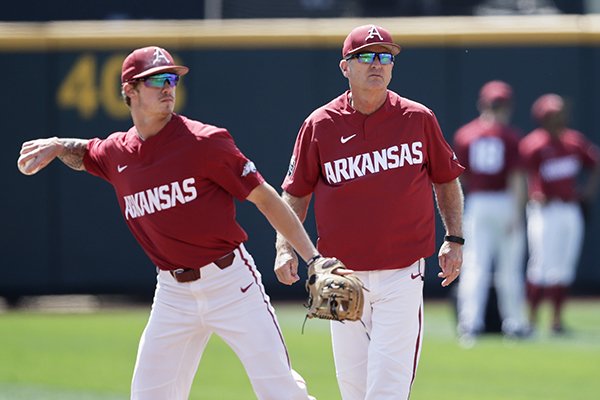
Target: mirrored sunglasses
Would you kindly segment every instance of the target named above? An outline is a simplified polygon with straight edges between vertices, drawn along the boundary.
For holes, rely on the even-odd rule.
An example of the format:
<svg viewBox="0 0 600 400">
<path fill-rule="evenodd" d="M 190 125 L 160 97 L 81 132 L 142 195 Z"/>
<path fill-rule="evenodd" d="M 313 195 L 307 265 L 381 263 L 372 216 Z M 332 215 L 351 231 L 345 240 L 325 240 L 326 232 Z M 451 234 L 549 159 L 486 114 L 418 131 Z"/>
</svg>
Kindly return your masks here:
<svg viewBox="0 0 600 400">
<path fill-rule="evenodd" d="M 375 60 L 376 55 L 379 60 L 380 64 L 384 65 L 388 65 L 394 63 L 394 57 L 391 53 L 387 53 L 383 52 L 381 53 L 369 52 L 364 53 L 359 53 L 348 56 L 345 60 L 349 60 L 353 58 L 357 59 L 359 63 L 368 64 L 372 64 Z"/>
<path fill-rule="evenodd" d="M 178 83 L 180 77 L 176 74 L 168 73 L 159 74 L 150 76 L 145 78 L 141 78 L 140 80 L 143 81 L 146 87 L 159 88 L 163 88 L 167 81 L 171 87 L 176 87 Z"/>
</svg>

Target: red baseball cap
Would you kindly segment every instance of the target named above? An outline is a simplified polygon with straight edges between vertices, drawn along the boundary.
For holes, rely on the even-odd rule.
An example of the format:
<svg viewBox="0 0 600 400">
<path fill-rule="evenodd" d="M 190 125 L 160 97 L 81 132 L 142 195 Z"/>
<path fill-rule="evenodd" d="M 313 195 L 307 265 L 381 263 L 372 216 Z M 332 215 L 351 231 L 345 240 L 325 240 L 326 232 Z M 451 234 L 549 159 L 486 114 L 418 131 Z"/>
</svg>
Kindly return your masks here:
<svg viewBox="0 0 600 400">
<path fill-rule="evenodd" d="M 127 56 L 123 63 L 121 78 L 122 83 L 160 73 L 168 72 L 172 72 L 180 76 L 186 75 L 189 71 L 189 67 L 175 65 L 174 61 L 169 52 L 162 48 L 154 46 L 150 46 L 135 50 Z"/>
<path fill-rule="evenodd" d="M 401 50 L 401 46 L 393 42 L 391 34 L 384 28 L 374 25 L 365 25 L 354 28 L 346 38 L 343 44 L 342 55 L 345 59 L 349 55 L 354 54 L 369 46 L 376 45 L 380 45 L 386 47 L 393 55 L 397 55 Z"/>
<path fill-rule="evenodd" d="M 494 80 L 488 82 L 482 86 L 480 90 L 479 97 L 479 101 L 485 105 L 489 105 L 497 101 L 511 101 L 513 97 L 513 91 L 511 86 L 505 82 L 498 80 Z"/>
<path fill-rule="evenodd" d="M 546 94 L 539 97 L 533 104 L 531 110 L 532 117 L 539 122 L 543 121 L 548 115 L 560 112 L 562 112 L 564 108 L 564 101 L 562 97 L 556 94 Z"/>
</svg>

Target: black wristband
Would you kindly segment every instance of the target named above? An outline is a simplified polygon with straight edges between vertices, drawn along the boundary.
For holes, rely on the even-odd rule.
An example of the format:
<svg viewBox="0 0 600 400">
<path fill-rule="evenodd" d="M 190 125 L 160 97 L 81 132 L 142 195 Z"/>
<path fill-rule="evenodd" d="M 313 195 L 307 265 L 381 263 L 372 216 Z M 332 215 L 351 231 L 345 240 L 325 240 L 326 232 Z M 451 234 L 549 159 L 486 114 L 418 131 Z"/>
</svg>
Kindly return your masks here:
<svg viewBox="0 0 600 400">
<path fill-rule="evenodd" d="M 318 254 L 314 256 L 307 261 L 306 264 L 309 266 L 314 262 L 323 256 L 319 255 L 321 254 Z"/>
<path fill-rule="evenodd" d="M 444 241 L 455 243 L 462 245 L 464 245 L 465 241 L 465 239 L 461 237 L 452 235 L 448 235 L 444 236 Z"/>
</svg>

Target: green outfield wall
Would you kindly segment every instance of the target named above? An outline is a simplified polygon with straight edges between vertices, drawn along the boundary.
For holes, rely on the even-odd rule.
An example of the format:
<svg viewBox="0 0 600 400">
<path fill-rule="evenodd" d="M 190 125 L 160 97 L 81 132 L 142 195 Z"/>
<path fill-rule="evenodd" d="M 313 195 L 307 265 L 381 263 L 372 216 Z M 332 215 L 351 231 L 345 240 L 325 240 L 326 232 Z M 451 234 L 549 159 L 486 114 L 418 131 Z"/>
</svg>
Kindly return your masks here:
<svg viewBox="0 0 600 400">
<path fill-rule="evenodd" d="M 120 98 L 119 73 L 122 60 L 131 49 L 148 45 L 162 45 L 191 70 L 178 90 L 178 111 L 190 117 L 228 128 L 238 145 L 272 185 L 278 188 L 285 174 L 298 127 L 310 112 L 348 88 L 338 68 L 342 40 L 354 26 L 374 22 L 388 28 L 404 49 L 397 59 L 390 88 L 401 95 L 423 103 L 433 109 L 448 139 L 459 126 L 477 115 L 475 103 L 479 87 L 489 79 L 502 79 L 513 85 L 516 93 L 515 124 L 526 132 L 535 127 L 529 116 L 530 105 L 542 93 L 555 92 L 565 97 L 571 109 L 571 124 L 600 145 L 600 78 L 600 17 L 590 16 L 487 17 L 306 20 L 135 21 L 23 23 L 0 23 L 0 62 L 4 79 L 0 122 L 5 145 L 1 146 L 0 171 L 4 188 L 0 204 L 5 213 L 2 234 L 2 273 L 0 296 L 49 293 L 126 293 L 151 296 L 156 272 L 125 227 L 111 186 L 97 178 L 73 171 L 56 162 L 33 177 L 20 175 L 15 165 L 22 141 L 47 136 L 78 137 L 104 137 L 113 131 L 128 129 L 131 124 L 128 111 Z M 272 272 L 274 232 L 253 205 L 242 203 L 238 207 L 239 220 L 251 237 L 247 244 L 262 272 L 268 291 L 275 297 L 303 294 L 302 284 L 291 288 L 278 284 Z M 586 239 L 574 289 L 579 294 L 600 294 L 600 201 L 597 201 L 586 229 Z M 436 258 L 428 259 L 426 296 L 442 296 L 448 293 L 438 285 Z M 315 237 L 313 220 L 307 222 L 311 236 Z M 438 243 L 444 233 L 438 229 Z"/>
</svg>

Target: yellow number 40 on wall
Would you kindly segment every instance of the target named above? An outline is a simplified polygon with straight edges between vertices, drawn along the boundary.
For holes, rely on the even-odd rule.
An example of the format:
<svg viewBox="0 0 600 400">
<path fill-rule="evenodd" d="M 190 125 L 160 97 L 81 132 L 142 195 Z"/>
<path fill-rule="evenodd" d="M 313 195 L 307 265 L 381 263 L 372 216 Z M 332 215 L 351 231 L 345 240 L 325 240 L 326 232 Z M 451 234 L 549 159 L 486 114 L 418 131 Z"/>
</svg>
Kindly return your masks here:
<svg viewBox="0 0 600 400">
<path fill-rule="evenodd" d="M 66 109 L 75 108 L 82 119 L 94 119 L 101 105 L 108 117 L 119 119 L 129 118 L 129 111 L 121 96 L 120 77 L 122 63 L 127 54 L 117 54 L 110 57 L 102 66 L 99 77 L 99 81 L 97 83 L 97 61 L 94 55 L 85 53 L 78 58 L 59 86 L 56 97 L 59 108 Z M 177 88 L 177 103 L 176 110 L 182 109 L 185 101 L 185 91 L 183 85 L 179 84 Z"/>
</svg>

